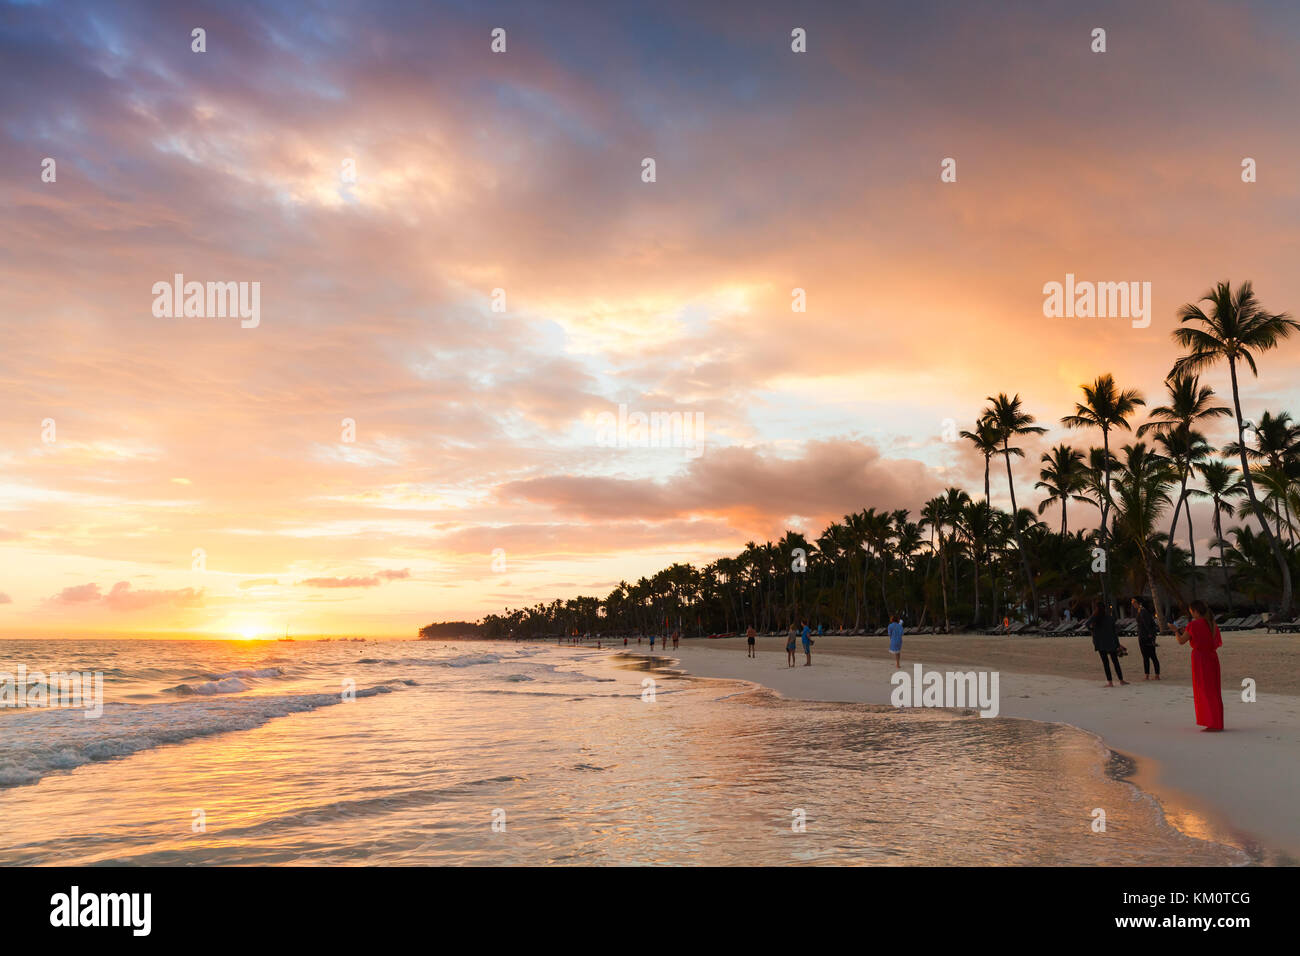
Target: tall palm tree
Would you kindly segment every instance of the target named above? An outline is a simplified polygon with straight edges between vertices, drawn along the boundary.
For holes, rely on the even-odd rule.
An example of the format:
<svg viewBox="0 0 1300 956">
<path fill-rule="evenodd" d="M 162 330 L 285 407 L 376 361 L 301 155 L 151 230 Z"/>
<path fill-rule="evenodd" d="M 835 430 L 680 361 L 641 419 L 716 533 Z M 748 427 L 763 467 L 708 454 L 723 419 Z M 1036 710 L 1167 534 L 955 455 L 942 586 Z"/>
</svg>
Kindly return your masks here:
<svg viewBox="0 0 1300 956">
<path fill-rule="evenodd" d="M 1251 282 L 1245 281 L 1233 292 L 1230 282 L 1220 282 L 1197 302 L 1184 304 L 1178 314 L 1181 325 L 1171 333 L 1176 342 L 1188 352 L 1174 364 L 1172 375 L 1196 372 L 1226 360 L 1229 368 L 1238 435 L 1238 451 L 1247 493 L 1264 537 L 1279 568 L 1282 582 L 1281 612 L 1286 616 L 1291 612 L 1292 582 L 1288 563 L 1262 512 L 1251 476 L 1245 448 L 1245 421 L 1242 415 L 1237 365 L 1244 362 L 1254 375 L 1258 374 L 1255 355 L 1272 349 L 1300 328 L 1300 324 L 1285 313 L 1271 314 L 1258 303 Z M 1202 308 L 1202 303 L 1210 303 L 1208 312 Z"/>
<path fill-rule="evenodd" d="M 1102 462 L 1104 477 L 1100 503 L 1101 515 L 1099 535 L 1102 549 L 1109 550 L 1109 534 L 1107 521 L 1111 505 L 1111 458 L 1109 436 L 1112 429 L 1132 430 L 1129 419 L 1145 402 L 1140 393 L 1132 389 L 1119 389 L 1110 373 L 1098 377 L 1091 385 L 1080 385 L 1086 401 L 1076 404 L 1075 414 L 1063 417 L 1060 422 L 1068 428 L 1100 428 L 1103 438 Z M 1105 600 L 1110 601 L 1109 572 L 1109 561 L 1104 565 L 1107 571 L 1101 576 Z"/>
<path fill-rule="evenodd" d="M 990 463 L 992 455 L 1000 453 L 1002 442 L 1002 436 L 998 427 L 988 416 L 987 412 L 977 420 L 974 431 L 962 430 L 959 435 L 969 441 L 984 458 L 984 487 L 986 500 L 990 498 Z"/>
<path fill-rule="evenodd" d="M 983 416 L 992 422 L 997 429 L 1006 466 L 1012 516 L 1018 512 L 1010 460 L 1012 455 L 1023 458 L 1024 450 L 1010 445 L 1010 441 L 1015 438 L 1046 433 L 1046 429 L 1036 425 L 1034 416 L 1024 411 L 1022 402 L 1018 394 L 1010 398 L 1004 393 L 999 393 L 996 397 L 988 396 L 990 405 Z M 1029 618 L 1032 622 L 1037 619 L 1037 590 L 1021 534 L 1016 526 L 1015 535 L 1023 569 L 1031 595 Z"/>
<path fill-rule="evenodd" d="M 1179 493 L 1175 500 L 1168 538 L 1171 546 L 1166 549 L 1165 565 L 1166 573 L 1170 571 L 1175 550 L 1173 545 L 1180 512 L 1186 509 L 1187 516 L 1189 547 L 1193 576 L 1193 589 L 1195 585 L 1195 547 L 1189 499 L 1197 494 L 1188 482 L 1195 465 L 1206 460 L 1215 451 L 1200 431 L 1179 429 L 1156 433 L 1156 441 L 1176 472 L 1179 483 Z"/>
<path fill-rule="evenodd" d="M 1049 492 L 1037 509 L 1040 515 L 1057 500 L 1061 503 L 1061 535 L 1068 534 L 1067 507 L 1068 500 L 1091 502 L 1082 493 L 1088 485 L 1083 453 L 1062 443 L 1041 456 L 1041 461 L 1048 466 L 1040 470 L 1040 481 L 1034 485 Z"/>
<path fill-rule="evenodd" d="M 1195 548 L 1192 533 L 1188 483 L 1195 461 L 1205 458 L 1205 453 L 1196 458 L 1197 452 L 1208 453 L 1209 448 L 1202 435 L 1193 438 L 1193 431 L 1203 423 L 1232 414 L 1231 408 L 1216 403 L 1214 388 L 1201 385 L 1197 375 L 1179 374 L 1167 379 L 1168 404 L 1152 408 L 1147 422 L 1137 428 L 1136 434 L 1139 438 L 1152 431 L 1164 439 L 1162 443 L 1178 469 L 1180 482 L 1179 495 L 1175 503 L 1168 539 L 1173 542 L 1181 510 L 1187 511 L 1189 548 L 1195 570 Z M 1173 547 L 1166 550 L 1166 571 L 1170 569 Z"/>
</svg>

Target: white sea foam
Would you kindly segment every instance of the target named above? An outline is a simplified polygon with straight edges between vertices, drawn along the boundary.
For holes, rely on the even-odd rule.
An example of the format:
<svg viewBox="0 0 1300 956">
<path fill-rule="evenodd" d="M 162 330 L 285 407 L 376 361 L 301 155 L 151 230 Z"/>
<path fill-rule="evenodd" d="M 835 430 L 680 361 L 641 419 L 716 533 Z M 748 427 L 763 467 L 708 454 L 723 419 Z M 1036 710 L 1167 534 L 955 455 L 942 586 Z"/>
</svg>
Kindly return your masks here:
<svg viewBox="0 0 1300 956">
<path fill-rule="evenodd" d="M 283 668 L 276 667 L 258 669 L 240 669 L 219 674 L 210 675 L 207 681 L 195 683 L 183 683 L 169 689 L 174 693 L 185 695 L 197 694 L 202 695 L 237 693 L 249 690 L 257 680 L 284 676 Z"/>
<path fill-rule="evenodd" d="M 253 729 L 275 718 L 341 703 L 342 697 L 335 693 L 218 698 L 170 703 L 107 705 L 98 720 L 85 721 L 79 711 L 49 710 L 17 714 L 7 719 L 0 743 L 0 788 L 35 783 L 51 771 L 72 769 L 88 763 L 125 756 L 159 746 L 230 731 Z M 359 699 L 392 692 L 395 688 L 381 685 L 355 690 Z"/>
</svg>

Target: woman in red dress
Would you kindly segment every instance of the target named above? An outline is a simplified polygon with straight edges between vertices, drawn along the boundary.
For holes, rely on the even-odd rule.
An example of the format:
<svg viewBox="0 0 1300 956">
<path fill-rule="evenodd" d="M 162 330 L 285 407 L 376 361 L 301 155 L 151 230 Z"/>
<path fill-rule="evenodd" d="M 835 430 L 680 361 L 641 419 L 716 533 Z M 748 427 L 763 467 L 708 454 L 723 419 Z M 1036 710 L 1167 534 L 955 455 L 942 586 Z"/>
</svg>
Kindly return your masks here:
<svg viewBox="0 0 1300 956">
<path fill-rule="evenodd" d="M 1206 731 L 1223 731 L 1223 709 L 1220 667 L 1216 649 L 1223 645 L 1220 633 L 1204 601 L 1197 600 L 1190 603 L 1189 608 L 1192 618 L 1187 628 L 1178 632 L 1177 640 L 1179 644 L 1191 643 L 1191 662 L 1196 722 Z"/>
</svg>

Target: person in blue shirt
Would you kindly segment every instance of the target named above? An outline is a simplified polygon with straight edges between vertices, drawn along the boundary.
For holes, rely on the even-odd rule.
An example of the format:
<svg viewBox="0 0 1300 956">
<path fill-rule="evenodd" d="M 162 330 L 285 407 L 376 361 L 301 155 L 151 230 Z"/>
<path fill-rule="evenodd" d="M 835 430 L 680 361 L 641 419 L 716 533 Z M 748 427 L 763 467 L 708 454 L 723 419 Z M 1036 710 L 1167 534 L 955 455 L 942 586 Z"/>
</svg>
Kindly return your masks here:
<svg viewBox="0 0 1300 956">
<path fill-rule="evenodd" d="M 888 625 L 889 647 L 890 652 L 894 654 L 897 669 L 901 669 L 901 654 L 903 634 L 903 626 L 898 615 L 891 615 L 890 624 Z"/>
<path fill-rule="evenodd" d="M 802 645 L 806 658 L 805 666 L 811 666 L 811 647 L 813 643 L 810 636 L 811 632 L 810 627 L 805 618 L 802 625 L 801 636 Z"/>
</svg>

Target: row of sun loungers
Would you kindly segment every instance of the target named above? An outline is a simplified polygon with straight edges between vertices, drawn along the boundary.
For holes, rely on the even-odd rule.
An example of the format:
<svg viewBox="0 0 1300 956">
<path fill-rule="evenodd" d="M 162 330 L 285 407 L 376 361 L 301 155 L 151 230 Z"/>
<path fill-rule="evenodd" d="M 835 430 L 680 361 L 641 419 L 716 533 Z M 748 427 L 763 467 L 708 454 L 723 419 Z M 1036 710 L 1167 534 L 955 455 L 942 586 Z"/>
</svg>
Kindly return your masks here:
<svg viewBox="0 0 1300 956">
<path fill-rule="evenodd" d="M 980 632 L 989 636 L 1013 635 L 1058 636 L 1076 636 L 1088 634 L 1086 620 L 1064 620 L 1057 624 L 1031 625 L 1025 622 L 1016 622 L 1005 628 L 1001 625 Z M 1255 629 L 1266 625 L 1263 614 L 1229 618 L 1218 623 L 1220 631 L 1242 631 Z M 1295 633 L 1300 632 L 1300 619 L 1286 622 L 1267 623 L 1267 628 L 1278 632 Z M 1137 636 L 1137 619 L 1131 617 L 1120 620 L 1118 629 L 1120 636 Z M 1190 619 L 1184 616 L 1171 623 L 1174 628 L 1179 629 L 1186 627 Z"/>
<path fill-rule="evenodd" d="M 986 636 L 1080 636 L 1089 634 L 1086 619 L 1068 619 L 1058 623 L 1032 624 L 1025 622 L 1013 622 L 1007 626 L 983 627 L 954 625 L 951 629 L 954 633 L 974 631 Z M 1218 626 L 1221 631 L 1244 631 L 1266 626 L 1268 630 L 1283 633 L 1300 633 L 1300 617 L 1289 621 L 1265 621 L 1262 613 L 1221 620 Z M 886 636 L 888 627 L 877 628 L 836 629 L 823 632 L 823 636 Z M 1137 636 L 1137 619 L 1130 617 L 1117 622 L 1120 636 Z M 918 628 L 906 627 L 907 635 L 921 635 L 946 633 L 942 625 L 927 625 Z M 1185 628 L 1190 619 L 1185 616 L 1171 623 L 1175 629 Z M 783 636 L 786 632 L 768 632 L 769 637 Z"/>
</svg>

